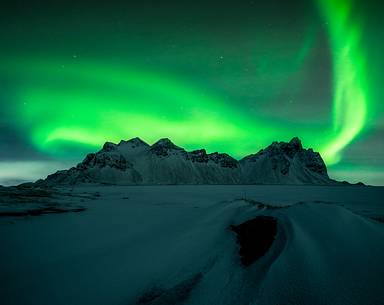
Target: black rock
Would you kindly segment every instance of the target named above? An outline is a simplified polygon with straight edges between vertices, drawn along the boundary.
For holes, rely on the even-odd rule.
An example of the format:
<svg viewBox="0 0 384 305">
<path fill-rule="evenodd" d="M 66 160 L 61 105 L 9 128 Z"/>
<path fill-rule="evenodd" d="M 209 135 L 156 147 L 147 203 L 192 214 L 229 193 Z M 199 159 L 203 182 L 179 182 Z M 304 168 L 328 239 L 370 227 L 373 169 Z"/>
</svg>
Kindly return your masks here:
<svg viewBox="0 0 384 305">
<path fill-rule="evenodd" d="M 239 225 L 232 225 L 231 228 L 237 235 L 237 242 L 240 246 L 239 254 L 240 254 L 242 264 L 246 267 L 250 265 L 265 254 L 269 250 L 272 245 L 274 240 L 277 233 L 277 221 L 275 218 L 268 216 L 258 216 Z"/>
</svg>

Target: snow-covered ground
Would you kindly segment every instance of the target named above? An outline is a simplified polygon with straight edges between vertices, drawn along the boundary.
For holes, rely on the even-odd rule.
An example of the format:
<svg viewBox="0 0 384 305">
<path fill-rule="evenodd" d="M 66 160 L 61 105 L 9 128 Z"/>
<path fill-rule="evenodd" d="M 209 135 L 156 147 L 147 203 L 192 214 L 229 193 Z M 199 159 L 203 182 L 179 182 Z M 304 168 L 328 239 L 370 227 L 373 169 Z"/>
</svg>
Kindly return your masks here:
<svg viewBox="0 0 384 305">
<path fill-rule="evenodd" d="M 64 190 L 66 205 L 70 197 L 74 206 L 86 207 L 84 212 L 21 217 L 0 217 L 0 304 L 56 305 L 65 304 L 119 305 L 140 304 L 237 304 L 360 304 L 384 305 L 384 188 L 374 187 L 318 186 L 91 186 Z M 254 218 L 258 215 L 270 215 L 278 220 L 277 236 L 266 254 L 248 267 L 241 265 L 236 235 L 229 227 Z M 52 200 L 58 200 L 56 194 Z"/>
</svg>

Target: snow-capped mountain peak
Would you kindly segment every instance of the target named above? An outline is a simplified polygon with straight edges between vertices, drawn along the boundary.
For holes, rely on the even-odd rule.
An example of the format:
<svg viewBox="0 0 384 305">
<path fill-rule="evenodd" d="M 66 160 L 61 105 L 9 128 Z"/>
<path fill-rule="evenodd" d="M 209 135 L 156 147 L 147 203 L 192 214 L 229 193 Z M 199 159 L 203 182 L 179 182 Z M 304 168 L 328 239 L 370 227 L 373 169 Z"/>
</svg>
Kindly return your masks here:
<svg viewBox="0 0 384 305">
<path fill-rule="evenodd" d="M 301 141 L 298 137 L 294 137 L 290 140 L 289 144 L 295 148 L 299 150 L 299 149 L 303 149 Z"/>
<path fill-rule="evenodd" d="M 304 149 L 299 138 L 295 137 L 288 142 L 274 142 L 266 148 L 261 150 L 257 153 L 246 157 L 240 160 L 246 179 L 246 183 L 268 183 L 299 184 L 303 183 L 316 184 L 327 184 L 331 181 L 328 176 L 326 166 L 319 153 L 315 152 L 311 149 Z"/>
<path fill-rule="evenodd" d="M 121 146 L 129 145 L 133 148 L 140 147 L 149 147 L 149 144 L 148 144 L 138 137 L 136 137 L 126 141 L 125 140 L 121 140 L 118 145 Z"/>
<path fill-rule="evenodd" d="M 150 151 L 155 154 L 159 156 L 168 156 L 172 150 L 174 153 L 178 151 L 181 152 L 186 153 L 184 149 L 175 145 L 170 139 L 166 138 L 162 138 L 156 142 L 150 147 Z"/>
<path fill-rule="evenodd" d="M 189 152 L 176 145 L 168 138 L 160 139 L 152 145 L 149 145 L 139 138 L 135 138 L 115 144 L 107 141 L 98 153 L 88 154 L 84 160 L 75 167 L 68 170 L 55 173 L 39 183 L 51 185 L 56 184 L 74 184 L 88 182 L 116 184 L 264 184 L 331 184 L 336 182 L 328 177 L 326 167 L 319 153 L 315 152 L 311 149 L 304 149 L 299 138 L 295 137 L 290 142 L 274 142 L 266 148 L 261 150 L 238 161 L 227 154 L 215 152 L 208 154 L 205 149 L 196 150 Z"/>
</svg>

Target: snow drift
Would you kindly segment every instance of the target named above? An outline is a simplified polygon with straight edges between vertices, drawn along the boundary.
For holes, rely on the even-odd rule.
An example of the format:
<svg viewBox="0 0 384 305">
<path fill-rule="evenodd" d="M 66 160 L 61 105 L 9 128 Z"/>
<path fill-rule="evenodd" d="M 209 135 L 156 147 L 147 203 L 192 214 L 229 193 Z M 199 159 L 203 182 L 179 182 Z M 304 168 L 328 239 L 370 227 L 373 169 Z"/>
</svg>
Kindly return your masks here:
<svg viewBox="0 0 384 305">
<path fill-rule="evenodd" d="M 383 305 L 384 251 L 384 224 L 377 220 L 384 215 L 383 195 L 384 188 L 371 187 L 254 185 L 208 186 L 98 186 L 74 186 L 72 194 L 73 205 L 82 205 L 87 209 L 79 213 L 66 213 L 27 217 L 0 217 L 0 283 L 1 305 L 85 305 L 160 305 L 263 305 L 271 304 L 320 305 Z M 254 219 L 273 220 L 263 224 L 257 223 L 248 230 L 250 237 L 238 242 L 238 234 L 230 228 L 240 228 Z M 244 256 L 251 253 L 251 263 L 244 265 Z M 90 201 L 82 201 L 92 194 L 97 195 Z M 249 239 L 255 242 L 250 249 Z"/>
</svg>

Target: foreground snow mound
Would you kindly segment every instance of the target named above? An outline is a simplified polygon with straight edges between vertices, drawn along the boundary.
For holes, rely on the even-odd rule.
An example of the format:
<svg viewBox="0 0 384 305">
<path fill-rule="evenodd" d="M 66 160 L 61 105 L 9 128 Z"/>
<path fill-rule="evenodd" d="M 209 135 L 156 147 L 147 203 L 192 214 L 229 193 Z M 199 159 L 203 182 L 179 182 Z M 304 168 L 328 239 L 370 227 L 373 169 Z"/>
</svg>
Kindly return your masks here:
<svg viewBox="0 0 384 305">
<path fill-rule="evenodd" d="M 384 207 L 383 202 L 384 188 L 372 187 L 251 185 L 211 186 L 88 186 L 61 188 L 61 193 L 54 196 L 54 200 L 72 200 L 71 207 L 83 206 L 86 211 L 44 215 L 33 217 L 0 217 L 0 286 L 1 304 L 10 305 L 183 305 L 356 305 L 383 305 L 384 251 Z M 93 194 L 94 200 L 82 201 Z"/>
<path fill-rule="evenodd" d="M 38 181 L 37 185 L 69 185 L 85 183 L 100 183 L 125 185 L 166 184 L 335 184 L 328 176 L 326 167 L 319 153 L 315 152 L 311 149 L 304 149 L 299 138 L 293 138 L 289 143 L 283 142 L 275 142 L 265 149 L 257 153 L 246 157 L 239 161 L 224 153 L 214 153 L 208 154 L 204 149 L 188 152 L 182 148 L 177 146 L 168 139 L 161 139 L 152 145 L 146 143 L 137 137 L 127 141 L 122 141 L 118 144 L 107 142 L 99 152 L 88 154 L 84 160 L 75 167 L 68 170 L 59 171 L 43 180 Z"/>
</svg>

